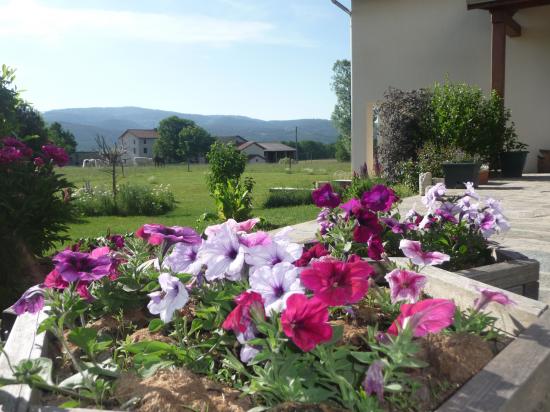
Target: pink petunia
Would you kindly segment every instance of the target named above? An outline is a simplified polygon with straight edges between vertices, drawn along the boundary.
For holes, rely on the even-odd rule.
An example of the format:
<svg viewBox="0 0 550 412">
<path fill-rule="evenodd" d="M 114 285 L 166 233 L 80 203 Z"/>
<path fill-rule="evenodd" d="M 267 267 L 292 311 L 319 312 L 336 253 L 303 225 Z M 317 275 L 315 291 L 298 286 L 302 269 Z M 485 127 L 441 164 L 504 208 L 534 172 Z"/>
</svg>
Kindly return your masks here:
<svg viewBox="0 0 550 412">
<path fill-rule="evenodd" d="M 423 252 L 421 244 L 419 241 L 413 241 L 405 239 L 401 239 L 399 247 L 405 256 L 409 258 L 414 264 L 419 265 L 438 265 L 450 260 L 450 256 L 437 251 L 429 252 Z"/>
<path fill-rule="evenodd" d="M 329 255 L 329 251 L 326 248 L 322 243 L 317 243 L 305 251 L 303 251 L 302 255 L 299 259 L 294 262 L 295 266 L 304 267 L 308 266 L 310 262 L 314 259 L 318 259 L 324 256 Z"/>
<path fill-rule="evenodd" d="M 453 323 L 456 306 L 451 300 L 441 299 L 428 299 L 412 304 L 403 304 L 400 309 L 400 314 L 390 327 L 386 333 L 397 335 L 399 330 L 410 326 L 414 337 L 422 337 L 430 333 L 438 333 Z"/>
<path fill-rule="evenodd" d="M 426 283 L 426 277 L 415 272 L 399 269 L 395 269 L 385 276 L 386 281 L 389 283 L 392 303 L 402 300 L 405 300 L 410 303 L 415 303 L 419 298 L 423 288 Z"/>
<path fill-rule="evenodd" d="M 327 306 L 317 298 L 308 299 L 304 294 L 293 294 L 286 300 L 286 308 L 282 313 L 281 318 L 281 322 L 284 333 L 304 352 L 308 352 L 315 348 L 318 344 L 330 341 L 333 332 L 331 326 L 328 322 L 329 314 Z"/>
<path fill-rule="evenodd" d="M 136 236 L 145 240 L 152 245 L 159 245 L 164 242 L 170 245 L 181 242 L 189 244 L 198 244 L 202 242 L 200 235 L 193 229 L 189 227 L 183 227 L 177 226 L 169 227 L 159 224 L 145 224 L 135 232 Z"/>
<path fill-rule="evenodd" d="M 52 163 L 60 167 L 66 166 L 69 162 L 69 156 L 63 148 L 50 144 L 42 146 L 42 151 L 47 160 L 51 160 Z"/>
<path fill-rule="evenodd" d="M 333 190 L 331 185 L 328 183 L 318 188 L 312 192 L 312 197 L 314 202 L 317 207 L 323 207 L 334 208 L 338 206 L 341 202 L 340 196 L 335 192 Z"/>
<path fill-rule="evenodd" d="M 377 235 L 372 235 L 367 242 L 368 249 L 367 253 L 370 258 L 374 260 L 381 260 L 384 252 L 384 248 L 382 243 L 382 239 Z"/>
<path fill-rule="evenodd" d="M 375 271 L 367 262 L 361 261 L 350 263 L 335 260 L 315 261 L 310 268 L 302 270 L 300 277 L 303 285 L 313 291 L 315 296 L 328 306 L 340 306 L 355 303 L 362 299 L 368 291 L 369 285 L 369 279 Z"/>
<path fill-rule="evenodd" d="M 245 333 L 251 324 L 252 322 L 252 315 L 254 313 L 260 316 L 265 316 L 263 298 L 259 293 L 250 291 L 245 291 L 235 298 L 235 303 L 238 305 L 229 314 L 222 324 L 222 328 L 226 330 L 232 330 L 237 335 L 241 333 Z"/>
<path fill-rule="evenodd" d="M 489 303 L 494 302 L 498 303 L 505 306 L 516 303 L 510 299 L 507 295 L 501 292 L 488 289 L 479 289 L 481 296 L 475 299 L 474 304 L 474 311 L 480 311 L 486 308 Z"/>
<path fill-rule="evenodd" d="M 398 199 L 393 190 L 381 184 L 377 184 L 368 191 L 363 194 L 361 200 L 362 204 L 369 209 L 373 211 L 379 211 L 386 212 L 390 210 L 394 204 Z"/>
</svg>

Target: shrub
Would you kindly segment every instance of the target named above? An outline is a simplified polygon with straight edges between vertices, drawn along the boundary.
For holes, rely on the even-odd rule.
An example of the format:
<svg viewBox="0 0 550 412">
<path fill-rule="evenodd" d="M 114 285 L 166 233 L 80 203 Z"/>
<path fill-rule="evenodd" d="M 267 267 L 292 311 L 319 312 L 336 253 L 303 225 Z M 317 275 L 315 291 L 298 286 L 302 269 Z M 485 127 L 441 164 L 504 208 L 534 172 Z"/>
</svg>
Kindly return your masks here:
<svg viewBox="0 0 550 412">
<path fill-rule="evenodd" d="M 116 201 L 111 191 L 100 188 L 92 188 L 90 191 L 85 188 L 80 189 L 73 194 L 73 201 L 75 206 L 80 213 L 86 216 L 120 215 L 121 216 L 142 215 L 151 216 L 164 214 L 174 209 L 176 202 L 174 196 L 170 190 L 168 185 L 159 185 L 152 188 L 140 186 L 125 184 L 118 187 L 117 192 Z"/>
<path fill-rule="evenodd" d="M 268 196 L 264 204 L 264 208 L 272 208 L 292 206 L 312 204 L 313 203 L 311 194 L 311 190 L 306 189 L 302 190 L 284 190 L 270 191 Z"/>
<path fill-rule="evenodd" d="M 411 159 L 416 160 L 415 155 L 423 143 L 424 131 L 424 122 L 427 116 L 431 94 L 429 90 L 423 89 L 406 92 L 391 87 L 385 94 L 384 99 L 378 110 L 380 143 L 377 148 L 378 158 L 383 176 L 395 183 L 400 172 L 398 165 L 402 162 Z"/>
<path fill-rule="evenodd" d="M 361 198 L 364 192 L 368 191 L 377 184 L 385 184 L 386 180 L 382 178 L 363 178 L 358 175 L 353 176 L 351 184 L 343 191 L 343 199 L 348 200 L 354 198 Z"/>
<path fill-rule="evenodd" d="M 238 150 L 232 145 L 227 145 L 220 142 L 216 142 L 211 147 L 207 155 L 207 159 L 209 163 L 210 171 L 207 177 L 207 182 L 211 193 L 213 193 L 217 184 L 225 183 L 231 179 L 235 185 L 238 182 L 246 167 L 247 159 L 246 155 Z"/>
<path fill-rule="evenodd" d="M 226 182 L 217 184 L 213 194 L 219 218 L 223 220 L 231 218 L 237 221 L 242 221 L 250 218 L 252 209 L 252 198 L 251 194 L 254 183 L 253 178 L 247 177 L 242 181 L 238 180 L 235 184 L 233 180 L 227 180 Z"/>
</svg>

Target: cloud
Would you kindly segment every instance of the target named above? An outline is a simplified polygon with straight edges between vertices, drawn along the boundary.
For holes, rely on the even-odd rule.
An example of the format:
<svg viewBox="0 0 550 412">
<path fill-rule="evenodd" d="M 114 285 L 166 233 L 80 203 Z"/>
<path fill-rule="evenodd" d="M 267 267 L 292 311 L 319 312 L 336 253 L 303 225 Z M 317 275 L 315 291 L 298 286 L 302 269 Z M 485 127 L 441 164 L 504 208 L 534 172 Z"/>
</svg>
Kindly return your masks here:
<svg viewBox="0 0 550 412">
<path fill-rule="evenodd" d="M 11 0 L 0 3 L 0 38 L 29 38 L 49 43 L 55 43 L 64 38 L 85 37 L 97 39 L 124 39 L 141 41 L 180 44 L 195 44 L 228 45 L 236 43 L 284 44 L 300 45 L 300 39 L 291 39 L 276 32 L 276 28 L 272 23 L 247 19 L 231 19 L 212 17 L 200 14 L 164 14 L 158 13 L 96 9 L 70 8 L 51 7 L 35 0 Z"/>
</svg>

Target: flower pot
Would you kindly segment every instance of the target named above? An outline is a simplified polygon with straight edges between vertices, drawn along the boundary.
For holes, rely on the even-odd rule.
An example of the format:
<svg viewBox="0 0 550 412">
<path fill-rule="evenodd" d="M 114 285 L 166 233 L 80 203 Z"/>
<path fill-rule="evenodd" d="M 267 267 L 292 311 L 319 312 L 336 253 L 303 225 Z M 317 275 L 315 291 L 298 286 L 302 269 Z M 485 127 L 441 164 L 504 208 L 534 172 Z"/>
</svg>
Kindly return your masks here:
<svg viewBox="0 0 550 412">
<path fill-rule="evenodd" d="M 523 172 L 524 167 L 526 162 L 527 154 L 530 152 L 524 151 L 517 151 L 513 152 L 500 152 L 501 171 L 502 177 L 521 177 Z"/>
<path fill-rule="evenodd" d="M 473 182 L 475 187 L 477 187 L 479 183 L 479 172 L 480 166 L 478 163 L 470 162 L 463 162 L 459 163 L 443 163 L 442 167 L 444 174 L 446 188 L 464 188 L 464 182 Z"/>
<path fill-rule="evenodd" d="M 479 179 L 478 183 L 481 185 L 483 185 L 488 184 L 489 178 L 489 170 L 485 169 L 480 169 L 479 174 Z"/>
</svg>

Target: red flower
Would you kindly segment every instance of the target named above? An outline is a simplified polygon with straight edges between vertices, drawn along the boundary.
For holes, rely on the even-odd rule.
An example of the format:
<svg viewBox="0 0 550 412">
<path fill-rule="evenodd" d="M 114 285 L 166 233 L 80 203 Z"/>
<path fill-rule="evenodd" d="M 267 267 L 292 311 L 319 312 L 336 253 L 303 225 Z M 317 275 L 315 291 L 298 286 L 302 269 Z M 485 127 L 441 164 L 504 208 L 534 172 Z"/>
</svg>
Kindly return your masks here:
<svg viewBox="0 0 550 412">
<path fill-rule="evenodd" d="M 69 163 L 69 156 L 63 148 L 50 144 L 42 146 L 42 150 L 46 158 L 51 160 L 56 166 L 63 167 Z"/>
<path fill-rule="evenodd" d="M 254 311 L 262 316 L 265 316 L 263 298 L 259 293 L 249 291 L 245 291 L 235 298 L 235 302 L 237 305 L 224 321 L 221 327 L 226 330 L 233 330 L 235 334 L 244 333 L 252 322 L 251 311 Z"/>
<path fill-rule="evenodd" d="M 312 197 L 314 202 L 316 206 L 321 207 L 335 208 L 342 202 L 338 194 L 334 192 L 331 185 L 328 183 L 318 188 L 312 192 Z"/>
<path fill-rule="evenodd" d="M 444 299 L 428 299 L 412 304 L 403 304 L 400 308 L 401 313 L 386 332 L 393 335 L 397 335 L 399 328 L 403 329 L 407 326 L 411 327 L 414 337 L 422 337 L 430 333 L 438 333 L 443 329 L 453 324 L 456 307 L 452 301 Z"/>
<path fill-rule="evenodd" d="M 307 267 L 312 259 L 318 259 L 323 256 L 329 255 L 329 252 L 322 243 L 317 243 L 307 250 L 303 252 L 301 257 L 294 263 L 295 266 L 300 267 Z"/>
<path fill-rule="evenodd" d="M 374 260 L 381 260 L 382 258 L 382 254 L 384 253 L 384 249 L 381 238 L 377 235 L 372 235 L 369 239 L 367 243 L 368 247 L 368 252 L 367 252 L 369 257 Z"/>
<path fill-rule="evenodd" d="M 312 350 L 317 345 L 321 343 L 330 341 L 332 337 L 332 328 L 328 322 L 329 314 L 327 307 L 317 298 L 308 299 L 304 294 L 293 294 L 286 300 L 286 308 L 281 317 L 281 322 L 284 333 L 302 350 L 305 352 Z"/>
<path fill-rule="evenodd" d="M 302 284 L 314 292 L 315 296 L 328 306 L 339 306 L 357 302 L 362 299 L 368 290 L 369 285 L 368 282 L 369 278 L 374 272 L 373 268 L 366 262 L 360 261 L 349 263 L 333 260 L 313 262 L 312 268 L 302 270 L 300 275 Z"/>
</svg>

